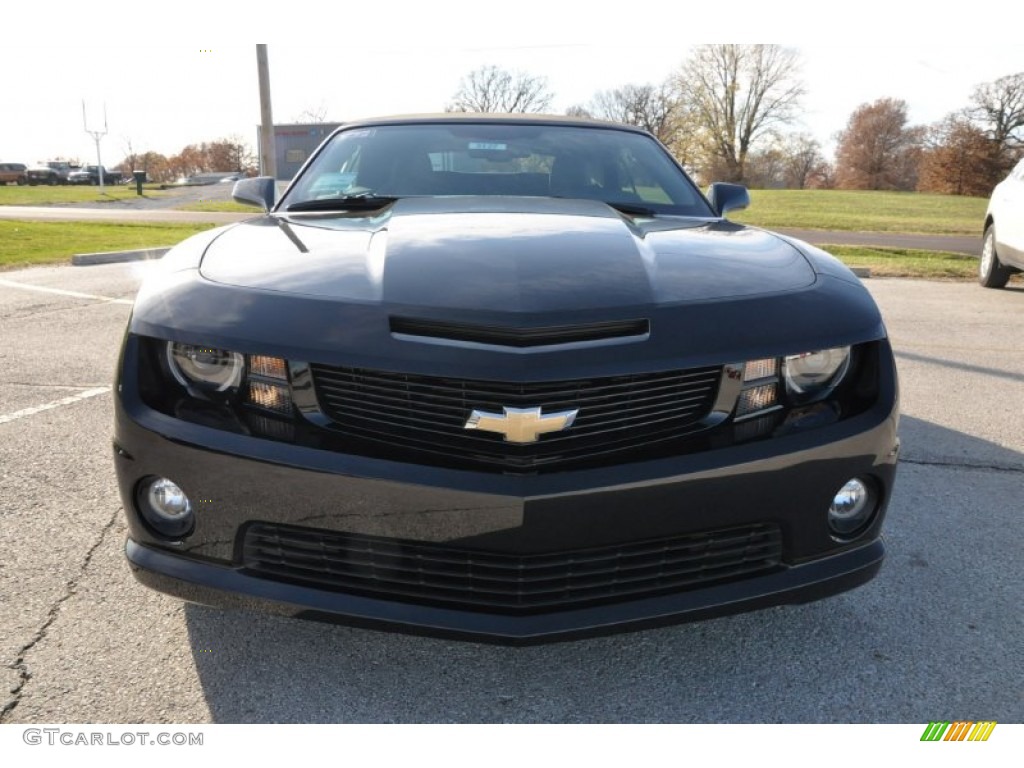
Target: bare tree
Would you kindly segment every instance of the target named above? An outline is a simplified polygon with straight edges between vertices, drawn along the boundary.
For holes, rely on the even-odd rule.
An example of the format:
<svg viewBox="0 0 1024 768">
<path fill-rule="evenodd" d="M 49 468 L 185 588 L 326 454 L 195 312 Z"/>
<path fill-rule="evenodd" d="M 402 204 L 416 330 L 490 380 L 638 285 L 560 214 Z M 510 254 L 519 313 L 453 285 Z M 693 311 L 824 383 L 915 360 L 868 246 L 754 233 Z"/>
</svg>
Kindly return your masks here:
<svg viewBox="0 0 1024 768">
<path fill-rule="evenodd" d="M 700 126 L 696 113 L 688 104 L 677 102 L 670 121 L 659 137 L 679 163 L 687 168 L 688 172 L 694 173 L 706 146 L 705 135 Z"/>
<path fill-rule="evenodd" d="M 993 82 L 978 86 L 972 95 L 972 115 L 987 124 L 991 136 L 996 142 L 1022 144 L 1024 140 L 1021 130 L 1024 126 L 1024 72 L 1001 78 Z"/>
<path fill-rule="evenodd" d="M 774 45 L 715 44 L 699 46 L 683 65 L 674 82 L 678 98 L 692 113 L 704 140 L 710 164 L 723 166 L 726 180 L 743 181 L 747 156 L 758 139 L 792 120 L 805 88 L 798 78 L 800 63 L 795 51 Z"/>
<path fill-rule="evenodd" d="M 757 149 L 749 153 L 745 169 L 745 182 L 747 186 L 757 189 L 783 188 L 785 184 L 785 172 L 786 156 L 780 144 L 776 143 L 769 146 Z"/>
<path fill-rule="evenodd" d="M 1003 77 L 993 82 L 980 85 L 973 92 L 969 114 L 986 133 L 994 145 L 993 150 L 1003 173 L 1013 166 L 1024 147 L 1024 72 Z"/>
<path fill-rule="evenodd" d="M 582 105 L 573 105 L 568 108 L 565 113 L 568 117 L 587 118 L 593 118 L 594 116 L 588 108 Z"/>
<path fill-rule="evenodd" d="M 309 123 L 318 124 L 326 122 L 328 109 L 322 101 L 320 104 L 314 107 L 308 107 L 304 109 L 294 118 L 293 122 L 298 123 Z"/>
<path fill-rule="evenodd" d="M 786 187 L 792 189 L 804 189 L 810 186 L 816 178 L 820 177 L 826 164 L 819 142 L 807 133 L 789 135 L 784 142 L 782 148 L 784 158 L 783 165 L 784 182 Z"/>
<path fill-rule="evenodd" d="M 675 119 L 679 110 L 678 97 L 668 85 L 661 86 L 628 84 L 619 88 L 600 92 L 594 96 L 590 110 L 594 116 L 599 118 L 633 125 L 643 128 L 665 143 L 670 140 L 675 129 Z"/>
<path fill-rule="evenodd" d="M 835 189 L 837 185 L 835 165 L 826 161 L 817 168 L 808 181 L 808 187 L 814 189 Z"/>
<path fill-rule="evenodd" d="M 597 92 L 587 106 L 572 106 L 567 114 L 590 117 L 635 125 L 648 131 L 662 142 L 682 165 L 691 166 L 700 145 L 700 134 L 695 125 L 692 112 L 680 99 L 671 81 L 660 85 L 646 84 L 642 85 L 630 84 L 615 89 Z"/>
<path fill-rule="evenodd" d="M 771 144 L 752 151 L 748 156 L 745 178 L 745 183 L 752 188 L 771 188 L 804 189 L 818 182 L 825 170 L 826 163 L 817 140 L 805 133 L 780 136 Z"/>
<path fill-rule="evenodd" d="M 853 112 L 846 127 L 838 136 L 836 159 L 837 186 L 847 189 L 890 190 L 915 190 L 918 176 L 918 166 L 924 135 L 924 128 L 907 126 L 907 103 L 902 100 L 883 98 L 869 104 L 863 104 Z"/>
<path fill-rule="evenodd" d="M 444 109 L 449 112 L 539 113 L 549 109 L 553 97 L 545 78 L 518 71 L 512 72 L 489 64 L 477 69 L 463 77 L 451 103 Z"/>
</svg>

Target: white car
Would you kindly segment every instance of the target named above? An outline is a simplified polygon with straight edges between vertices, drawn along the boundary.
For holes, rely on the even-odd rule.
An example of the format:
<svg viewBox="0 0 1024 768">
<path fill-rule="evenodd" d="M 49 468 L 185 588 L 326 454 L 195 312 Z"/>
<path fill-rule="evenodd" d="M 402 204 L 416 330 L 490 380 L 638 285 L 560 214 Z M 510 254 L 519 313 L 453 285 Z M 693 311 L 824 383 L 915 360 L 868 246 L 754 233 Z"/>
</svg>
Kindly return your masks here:
<svg viewBox="0 0 1024 768">
<path fill-rule="evenodd" d="M 1022 159 L 1006 179 L 996 186 L 992 193 L 986 215 L 982 250 L 979 271 L 979 280 L 982 286 L 989 288 L 1003 288 L 1011 275 L 1024 269 L 1024 159 Z"/>
</svg>

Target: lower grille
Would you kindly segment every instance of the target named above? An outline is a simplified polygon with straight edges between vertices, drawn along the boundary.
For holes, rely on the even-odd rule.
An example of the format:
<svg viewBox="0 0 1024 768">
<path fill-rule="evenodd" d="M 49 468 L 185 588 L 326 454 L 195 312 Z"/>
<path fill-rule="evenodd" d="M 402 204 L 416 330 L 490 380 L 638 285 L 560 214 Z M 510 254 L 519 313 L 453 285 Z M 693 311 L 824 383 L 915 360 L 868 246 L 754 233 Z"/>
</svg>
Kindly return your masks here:
<svg viewBox="0 0 1024 768">
<path fill-rule="evenodd" d="M 423 603 L 497 613 L 539 613 L 684 591 L 777 569 L 781 564 L 782 537 L 778 526 L 764 524 L 605 547 L 526 556 L 507 555 L 448 546 L 256 522 L 244 529 L 242 547 L 243 566 L 256 575 L 331 590 L 390 600 Z"/>
</svg>

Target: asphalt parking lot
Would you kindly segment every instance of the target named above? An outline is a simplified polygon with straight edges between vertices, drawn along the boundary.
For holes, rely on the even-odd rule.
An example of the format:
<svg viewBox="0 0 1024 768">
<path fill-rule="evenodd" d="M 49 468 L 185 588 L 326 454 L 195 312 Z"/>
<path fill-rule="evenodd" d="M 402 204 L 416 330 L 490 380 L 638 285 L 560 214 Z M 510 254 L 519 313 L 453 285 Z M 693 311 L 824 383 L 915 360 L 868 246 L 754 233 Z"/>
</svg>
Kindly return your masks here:
<svg viewBox="0 0 1024 768">
<path fill-rule="evenodd" d="M 44 268 L 0 273 L 0 608 L 0 723 L 271 722 L 919 722 L 938 720 L 1024 721 L 1024 572 L 1020 543 L 1024 534 L 1024 360 L 1018 334 L 1024 323 L 1024 288 L 988 292 L 973 284 L 869 279 L 868 286 L 882 307 L 898 356 L 901 378 L 903 459 L 887 524 L 888 560 L 876 581 L 830 600 L 663 629 L 572 643 L 516 649 L 380 633 L 183 604 L 136 585 L 122 557 L 125 529 L 115 486 L 111 452 L 111 380 L 119 343 L 145 264 Z"/>
</svg>

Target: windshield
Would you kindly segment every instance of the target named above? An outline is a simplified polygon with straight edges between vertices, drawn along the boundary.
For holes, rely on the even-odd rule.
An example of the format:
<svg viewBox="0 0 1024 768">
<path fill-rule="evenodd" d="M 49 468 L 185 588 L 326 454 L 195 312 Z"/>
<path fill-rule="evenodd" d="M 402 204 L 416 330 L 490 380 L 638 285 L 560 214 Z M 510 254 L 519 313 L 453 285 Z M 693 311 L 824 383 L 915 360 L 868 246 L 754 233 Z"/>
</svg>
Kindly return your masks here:
<svg viewBox="0 0 1024 768">
<path fill-rule="evenodd" d="M 641 206 L 652 213 L 708 217 L 714 215 L 696 188 L 656 141 L 642 134 L 607 128 L 552 125 L 455 122 L 359 127 L 335 135 L 296 180 L 278 207 L 283 210 L 308 201 L 354 198 L 386 198 L 447 195 L 536 196 L 593 199 L 628 208 Z"/>
</svg>

